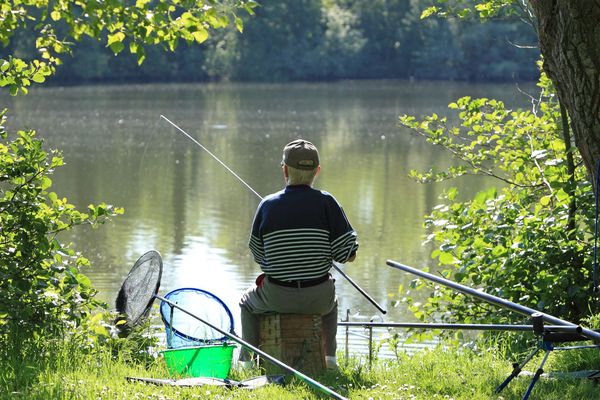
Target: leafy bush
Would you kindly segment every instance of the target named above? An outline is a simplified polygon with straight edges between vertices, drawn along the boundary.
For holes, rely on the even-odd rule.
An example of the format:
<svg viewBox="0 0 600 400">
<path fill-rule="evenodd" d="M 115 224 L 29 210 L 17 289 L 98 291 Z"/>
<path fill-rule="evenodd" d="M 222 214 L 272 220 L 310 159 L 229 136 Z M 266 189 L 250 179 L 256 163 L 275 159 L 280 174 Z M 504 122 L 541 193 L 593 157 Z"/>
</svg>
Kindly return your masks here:
<svg viewBox="0 0 600 400">
<path fill-rule="evenodd" d="M 449 189 L 442 196 L 443 202 L 426 217 L 425 224 L 430 232 L 427 241 L 436 245 L 432 255 L 445 277 L 478 288 L 496 296 L 576 322 L 593 311 L 591 276 L 592 247 L 589 243 L 593 222 L 594 196 L 578 154 L 572 148 L 560 110 L 547 79 L 542 76 L 540 99 L 534 103 L 534 110 L 507 110 L 502 102 L 496 100 L 463 98 L 448 107 L 459 112 L 460 126 L 453 126 L 435 114 L 418 120 L 410 116 L 401 117 L 401 124 L 424 136 L 428 142 L 448 150 L 461 163 L 439 172 L 412 173 L 418 181 L 427 182 L 456 178 L 469 173 L 494 177 L 499 183 L 496 187 L 481 191 L 471 200 L 459 202 L 457 189 Z M 440 286 L 434 286 L 431 295 L 423 305 L 417 304 L 406 298 L 419 319 L 434 318 L 450 322 L 508 322 L 516 320 L 508 312 Z M 417 279 L 412 286 L 419 288 L 427 285 Z"/>
<path fill-rule="evenodd" d="M 8 87 L 12 95 L 28 92 L 28 88 L 32 83 L 42 83 L 55 74 L 57 68 L 66 54 L 72 54 L 73 44 L 87 37 L 99 40 L 116 55 L 125 50 L 136 57 L 139 65 L 146 59 L 146 49 L 157 44 L 173 52 L 181 41 L 188 43 L 202 43 L 208 39 L 211 31 L 233 24 L 240 33 L 243 29 L 242 19 L 235 13 L 245 11 L 251 15 L 257 5 L 253 0 L 201 1 L 161 0 L 157 1 L 139 0 L 133 5 L 128 2 L 80 1 L 63 0 L 57 1 L 41 0 L 37 1 L 5 0 L 0 7 L 0 41 L 4 47 L 10 46 L 9 55 L 0 57 L 0 87 Z"/>
<path fill-rule="evenodd" d="M 56 151 L 45 152 L 42 147 L 42 141 L 36 138 L 34 131 L 19 131 L 10 139 L 5 127 L 6 109 L 0 113 L 0 136 L 4 141 L 0 146 L 0 341 L 18 346 L 30 339 L 61 337 L 65 330 L 77 327 L 99 303 L 93 298 L 96 292 L 91 286 L 89 278 L 80 272 L 81 267 L 89 265 L 89 261 L 70 247 L 72 245 L 60 242 L 59 234 L 76 226 L 87 224 L 95 226 L 105 221 L 109 217 L 123 211 L 107 204 L 89 205 L 87 213 L 79 212 L 67 200 L 48 190 L 52 183 L 50 176 L 64 162 Z"/>
</svg>

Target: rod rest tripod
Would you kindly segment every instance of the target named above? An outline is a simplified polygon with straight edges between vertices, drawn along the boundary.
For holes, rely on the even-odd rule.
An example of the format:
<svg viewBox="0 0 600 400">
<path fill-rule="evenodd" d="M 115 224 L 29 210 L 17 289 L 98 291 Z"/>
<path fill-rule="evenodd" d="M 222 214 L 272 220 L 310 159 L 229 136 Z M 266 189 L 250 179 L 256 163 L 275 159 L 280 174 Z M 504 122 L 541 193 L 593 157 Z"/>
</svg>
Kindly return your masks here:
<svg viewBox="0 0 600 400">
<path fill-rule="evenodd" d="M 591 340 L 581 334 L 582 328 L 576 325 L 561 325 L 545 326 L 544 323 L 543 315 L 539 313 L 535 313 L 531 315 L 533 331 L 536 336 L 540 337 L 540 342 L 536 348 L 520 363 L 513 363 L 513 370 L 509 376 L 498 386 L 495 392 L 498 393 L 505 388 L 512 379 L 519 375 L 523 368 L 535 355 L 540 350 L 544 350 L 545 354 L 529 385 L 528 389 L 522 398 L 524 400 L 528 399 L 535 384 L 543 373 L 543 368 L 551 351 L 556 350 L 560 350 L 561 348 L 555 348 L 554 344 L 559 343 L 585 341 Z M 567 349 L 575 349 L 575 346 Z"/>
<path fill-rule="evenodd" d="M 535 313 L 531 316 L 534 335 L 541 337 L 542 341 L 556 343 L 583 341 L 590 340 L 581 334 L 583 328 L 574 325 L 570 326 L 545 326 L 542 314 Z"/>
</svg>

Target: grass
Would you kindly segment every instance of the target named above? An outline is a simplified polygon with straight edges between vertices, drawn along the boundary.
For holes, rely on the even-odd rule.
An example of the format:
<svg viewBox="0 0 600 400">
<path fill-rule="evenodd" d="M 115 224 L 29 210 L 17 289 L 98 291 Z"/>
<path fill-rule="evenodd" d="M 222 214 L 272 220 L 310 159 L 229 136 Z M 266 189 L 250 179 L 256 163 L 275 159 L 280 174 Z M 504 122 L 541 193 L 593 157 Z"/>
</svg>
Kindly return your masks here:
<svg viewBox="0 0 600 400">
<path fill-rule="evenodd" d="M 126 381 L 127 376 L 163 378 L 169 377 L 164 361 L 160 358 L 147 362 L 132 363 L 130 357 L 114 356 L 108 350 L 98 350 L 88 355 L 67 344 L 25 359 L 9 356 L 2 360 L 0 375 L 0 398 L 5 399 L 135 399 L 317 399 L 327 397 L 299 380 L 291 378 L 285 386 L 269 385 L 255 390 L 231 389 L 213 386 L 187 387 L 159 386 Z M 342 360 L 339 372 L 326 372 L 312 378 L 351 399 L 469 399 L 521 399 L 532 377 L 518 377 L 499 395 L 494 394 L 495 387 L 507 377 L 512 369 L 510 362 L 489 352 L 479 354 L 456 348 L 444 349 L 440 348 L 409 356 L 400 353 L 398 359 L 376 361 L 370 369 L 361 359 Z M 536 384 L 531 399 L 600 399 L 600 389 L 594 381 L 543 378 Z M 546 371 L 558 370 L 572 358 L 578 367 L 591 361 L 598 369 L 598 349 L 593 349 L 585 357 L 575 354 L 579 350 L 552 353 Z M 237 380 L 261 375 L 261 370 L 233 370 L 229 378 Z M 539 364 L 539 359 L 534 359 L 525 368 L 533 372 Z"/>
</svg>

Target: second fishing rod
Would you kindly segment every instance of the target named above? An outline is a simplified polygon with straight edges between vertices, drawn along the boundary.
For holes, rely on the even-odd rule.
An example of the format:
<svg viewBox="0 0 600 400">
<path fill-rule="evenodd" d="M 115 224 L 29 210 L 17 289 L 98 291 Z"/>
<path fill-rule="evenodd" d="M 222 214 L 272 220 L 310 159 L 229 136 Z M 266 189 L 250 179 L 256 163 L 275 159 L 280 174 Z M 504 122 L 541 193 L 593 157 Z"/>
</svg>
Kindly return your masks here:
<svg viewBox="0 0 600 400">
<path fill-rule="evenodd" d="M 159 116 L 185 136 L 207 153 L 228 171 L 241 183 L 261 200 L 264 198 L 257 192 L 238 175 L 221 160 L 198 141 L 176 124 L 163 115 Z M 341 270 L 340 265 L 333 261 L 333 268 L 343 277 L 373 305 L 382 313 L 386 315 L 387 311 L 381 306 L 367 293 L 355 282 L 346 274 Z"/>
</svg>

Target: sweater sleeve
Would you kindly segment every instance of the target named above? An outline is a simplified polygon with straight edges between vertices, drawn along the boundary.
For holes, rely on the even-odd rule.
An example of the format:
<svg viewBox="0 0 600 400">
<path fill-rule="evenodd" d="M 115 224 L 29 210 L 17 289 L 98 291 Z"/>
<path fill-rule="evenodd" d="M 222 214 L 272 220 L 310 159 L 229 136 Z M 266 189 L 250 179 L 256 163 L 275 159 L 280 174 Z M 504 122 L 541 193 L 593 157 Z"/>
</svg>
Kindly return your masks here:
<svg viewBox="0 0 600 400">
<path fill-rule="evenodd" d="M 345 263 L 356 254 L 359 246 L 357 239 L 357 234 L 350 224 L 343 210 L 336 200 L 332 197 L 332 202 L 330 205 L 330 225 L 332 253 L 333 260 L 340 263 Z"/>
<path fill-rule="evenodd" d="M 357 235 L 355 231 L 353 230 L 344 234 L 332 242 L 332 252 L 333 260 L 340 263 L 344 263 L 346 262 L 355 255 L 358 249 Z"/>
<path fill-rule="evenodd" d="M 261 207 L 259 206 L 255 215 L 251 231 L 249 242 L 249 247 L 256 263 L 262 266 L 264 259 L 264 245 L 260 231 L 260 227 L 262 218 Z"/>
</svg>

